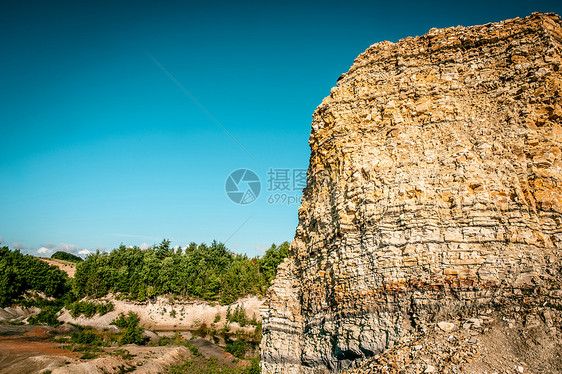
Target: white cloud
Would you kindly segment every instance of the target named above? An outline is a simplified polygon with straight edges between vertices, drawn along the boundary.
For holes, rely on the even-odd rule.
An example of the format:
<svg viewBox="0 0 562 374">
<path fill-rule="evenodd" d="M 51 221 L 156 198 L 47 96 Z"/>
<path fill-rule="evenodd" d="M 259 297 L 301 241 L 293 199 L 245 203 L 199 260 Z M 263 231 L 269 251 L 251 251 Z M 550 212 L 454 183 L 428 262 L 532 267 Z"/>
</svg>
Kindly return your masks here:
<svg viewBox="0 0 562 374">
<path fill-rule="evenodd" d="M 53 248 L 53 250 L 58 251 L 73 252 L 79 249 L 76 245 L 65 243 L 60 243 Z"/>
<path fill-rule="evenodd" d="M 91 254 L 92 252 L 86 249 L 81 249 L 83 250 L 78 251 L 78 254 L 82 255 L 86 255 L 84 256 Z"/>
<path fill-rule="evenodd" d="M 143 243 L 138 247 L 142 250 L 145 250 L 149 248 L 149 245 L 147 243 Z"/>
<path fill-rule="evenodd" d="M 0 237 L 0 243 L 3 243 L 4 242 L 4 238 L 2 237 Z"/>
<path fill-rule="evenodd" d="M 38 255 L 39 254 L 50 254 L 52 251 L 49 249 L 45 247 L 42 247 L 37 250 Z"/>
<path fill-rule="evenodd" d="M 42 247 L 44 247 L 48 249 L 50 249 L 54 248 L 56 244 L 49 242 L 42 244 Z"/>
<path fill-rule="evenodd" d="M 265 253 L 268 248 L 269 247 L 257 245 L 256 244 L 255 249 L 258 251 L 262 253 Z"/>
<path fill-rule="evenodd" d="M 12 248 L 17 249 L 26 249 L 26 248 L 22 243 L 16 242 L 14 243 L 12 243 Z"/>
</svg>

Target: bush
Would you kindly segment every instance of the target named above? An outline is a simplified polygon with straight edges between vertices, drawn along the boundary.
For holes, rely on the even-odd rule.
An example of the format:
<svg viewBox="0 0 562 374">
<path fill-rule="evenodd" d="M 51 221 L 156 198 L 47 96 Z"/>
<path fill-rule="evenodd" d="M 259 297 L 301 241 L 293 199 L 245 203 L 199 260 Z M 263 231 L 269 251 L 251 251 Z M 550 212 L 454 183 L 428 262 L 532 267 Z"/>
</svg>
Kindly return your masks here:
<svg viewBox="0 0 562 374">
<path fill-rule="evenodd" d="M 111 302 L 104 302 L 102 303 L 98 303 L 96 306 L 96 310 L 99 315 L 104 315 L 114 310 L 114 304 Z"/>
<path fill-rule="evenodd" d="M 91 345 L 98 346 L 102 344 L 101 340 L 97 335 L 92 332 L 88 331 L 76 331 L 71 334 L 70 342 L 76 344 L 87 345 Z"/>
<path fill-rule="evenodd" d="M 111 324 L 115 325 L 120 328 L 125 330 L 119 342 L 120 345 L 129 344 L 144 344 L 146 340 L 143 336 L 144 330 L 139 324 L 140 320 L 137 314 L 133 312 L 130 312 L 125 316 L 122 312 Z"/>
<path fill-rule="evenodd" d="M 170 367 L 167 372 L 169 374 L 183 374 L 187 373 L 192 374 L 260 374 L 259 356 L 251 358 L 251 366 L 241 367 L 231 367 L 225 364 L 220 364 L 216 358 L 207 359 L 200 357 L 196 359 L 191 358 L 185 361 L 181 364 Z"/>
<path fill-rule="evenodd" d="M 189 342 L 185 342 L 185 345 L 191 352 L 195 357 L 201 357 L 202 355 L 196 346 L 192 344 Z"/>
<path fill-rule="evenodd" d="M 192 358 L 185 361 L 181 364 L 170 367 L 167 372 L 169 374 L 183 374 L 187 373 L 192 374 L 260 374 L 259 360 L 259 356 L 252 358 L 251 365 L 246 367 L 230 367 L 224 364 L 220 364 L 216 358 L 205 359 L 203 358 L 194 359 Z"/>
<path fill-rule="evenodd" d="M 227 321 L 232 322 L 236 322 L 242 327 L 248 324 L 249 323 L 244 306 L 242 305 L 244 304 L 238 304 L 233 312 L 230 311 L 230 305 L 227 311 Z M 254 319 L 255 321 L 255 316 Z"/>
<path fill-rule="evenodd" d="M 28 317 L 28 324 L 35 325 L 43 324 L 55 327 L 59 326 L 61 324 L 58 320 L 57 316 L 58 312 L 56 310 L 49 308 L 50 309 L 41 310 L 41 312 L 35 316 Z"/>
<path fill-rule="evenodd" d="M 260 365 L 260 357 L 259 355 L 257 356 L 252 358 L 251 361 L 251 365 L 245 368 L 244 370 L 244 374 L 260 374 L 261 370 Z"/>
<path fill-rule="evenodd" d="M 169 337 L 160 337 L 160 339 L 158 341 L 158 346 L 167 346 L 172 344 L 172 339 Z"/>
<path fill-rule="evenodd" d="M 92 317 L 96 314 L 103 315 L 113 310 L 115 306 L 110 302 L 96 302 L 82 301 L 78 301 L 71 304 L 68 308 L 70 313 L 73 318 L 83 315 L 88 318 Z"/>
<path fill-rule="evenodd" d="M 244 340 L 240 339 L 234 341 L 230 341 L 230 340 L 226 342 L 226 351 L 238 358 L 244 358 L 245 354 L 249 350 L 250 346 L 248 342 Z"/>
<path fill-rule="evenodd" d="M 203 338 L 204 338 L 209 334 L 210 330 L 205 323 L 201 323 L 197 331 L 197 335 L 198 335 Z"/>
</svg>

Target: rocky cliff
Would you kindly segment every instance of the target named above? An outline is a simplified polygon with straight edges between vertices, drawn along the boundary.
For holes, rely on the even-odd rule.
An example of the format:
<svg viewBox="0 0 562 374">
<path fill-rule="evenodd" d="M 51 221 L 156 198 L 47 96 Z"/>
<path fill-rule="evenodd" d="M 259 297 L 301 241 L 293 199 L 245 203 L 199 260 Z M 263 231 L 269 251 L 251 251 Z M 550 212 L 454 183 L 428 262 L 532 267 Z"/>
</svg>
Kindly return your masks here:
<svg viewBox="0 0 562 374">
<path fill-rule="evenodd" d="M 538 14 L 480 26 L 433 29 L 423 36 L 375 44 L 362 53 L 314 112 L 310 140 L 311 153 L 307 185 L 299 212 L 299 223 L 289 258 L 279 267 L 279 274 L 269 292 L 263 315 L 262 369 L 264 373 L 308 373 L 339 372 L 391 347 L 404 336 L 417 331 L 429 331 L 440 318 L 477 313 L 485 307 L 500 311 L 512 308 L 560 308 L 562 304 L 561 278 L 562 220 L 562 25 L 557 14 Z"/>
</svg>

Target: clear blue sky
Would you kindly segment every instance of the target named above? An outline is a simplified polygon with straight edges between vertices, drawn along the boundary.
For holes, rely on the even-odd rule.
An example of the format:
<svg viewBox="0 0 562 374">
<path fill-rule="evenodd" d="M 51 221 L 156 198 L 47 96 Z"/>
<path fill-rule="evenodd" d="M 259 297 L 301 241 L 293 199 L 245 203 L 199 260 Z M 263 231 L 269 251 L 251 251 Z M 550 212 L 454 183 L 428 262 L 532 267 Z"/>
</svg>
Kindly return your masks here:
<svg viewBox="0 0 562 374">
<path fill-rule="evenodd" d="M 90 1 L 2 1 L 0 9 L 0 241 L 27 252 L 47 255 L 54 249 L 74 251 L 116 248 L 121 242 L 127 245 L 153 244 L 166 237 L 175 245 L 219 240 L 235 251 L 255 255 L 274 242 L 291 241 L 297 224 L 297 204 L 268 204 L 267 171 L 271 168 L 307 168 L 309 155 L 308 140 L 312 112 L 361 52 L 375 42 L 424 34 L 432 27 L 480 24 L 529 14 L 533 11 L 562 12 L 561 1 L 472 1 L 468 2 L 400 1 L 242 2 Z M 231 203 L 224 190 L 228 174 L 239 167 L 254 170 L 262 182 L 261 194 L 255 202 L 244 206 Z M 206 110 L 231 136 L 226 133 L 202 108 Z"/>
</svg>

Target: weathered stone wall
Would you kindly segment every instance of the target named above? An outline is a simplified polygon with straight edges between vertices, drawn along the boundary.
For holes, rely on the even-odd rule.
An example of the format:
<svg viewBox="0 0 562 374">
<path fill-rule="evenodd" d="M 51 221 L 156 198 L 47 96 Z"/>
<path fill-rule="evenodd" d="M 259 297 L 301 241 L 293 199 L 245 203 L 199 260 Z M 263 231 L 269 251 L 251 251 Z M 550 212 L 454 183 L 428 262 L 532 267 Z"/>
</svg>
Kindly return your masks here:
<svg viewBox="0 0 562 374">
<path fill-rule="evenodd" d="M 420 328 L 441 315 L 468 311 L 484 306 L 498 307 L 511 303 L 546 303 L 561 305 L 562 193 L 562 72 L 562 28 L 559 16 L 552 14 L 534 14 L 528 17 L 480 26 L 433 29 L 424 36 L 374 44 L 361 55 L 314 112 L 310 140 L 311 153 L 308 178 L 291 255 L 280 267 L 263 312 L 262 368 L 264 373 L 311 373 L 340 371 L 355 361 L 382 351 L 412 328 Z"/>
</svg>

